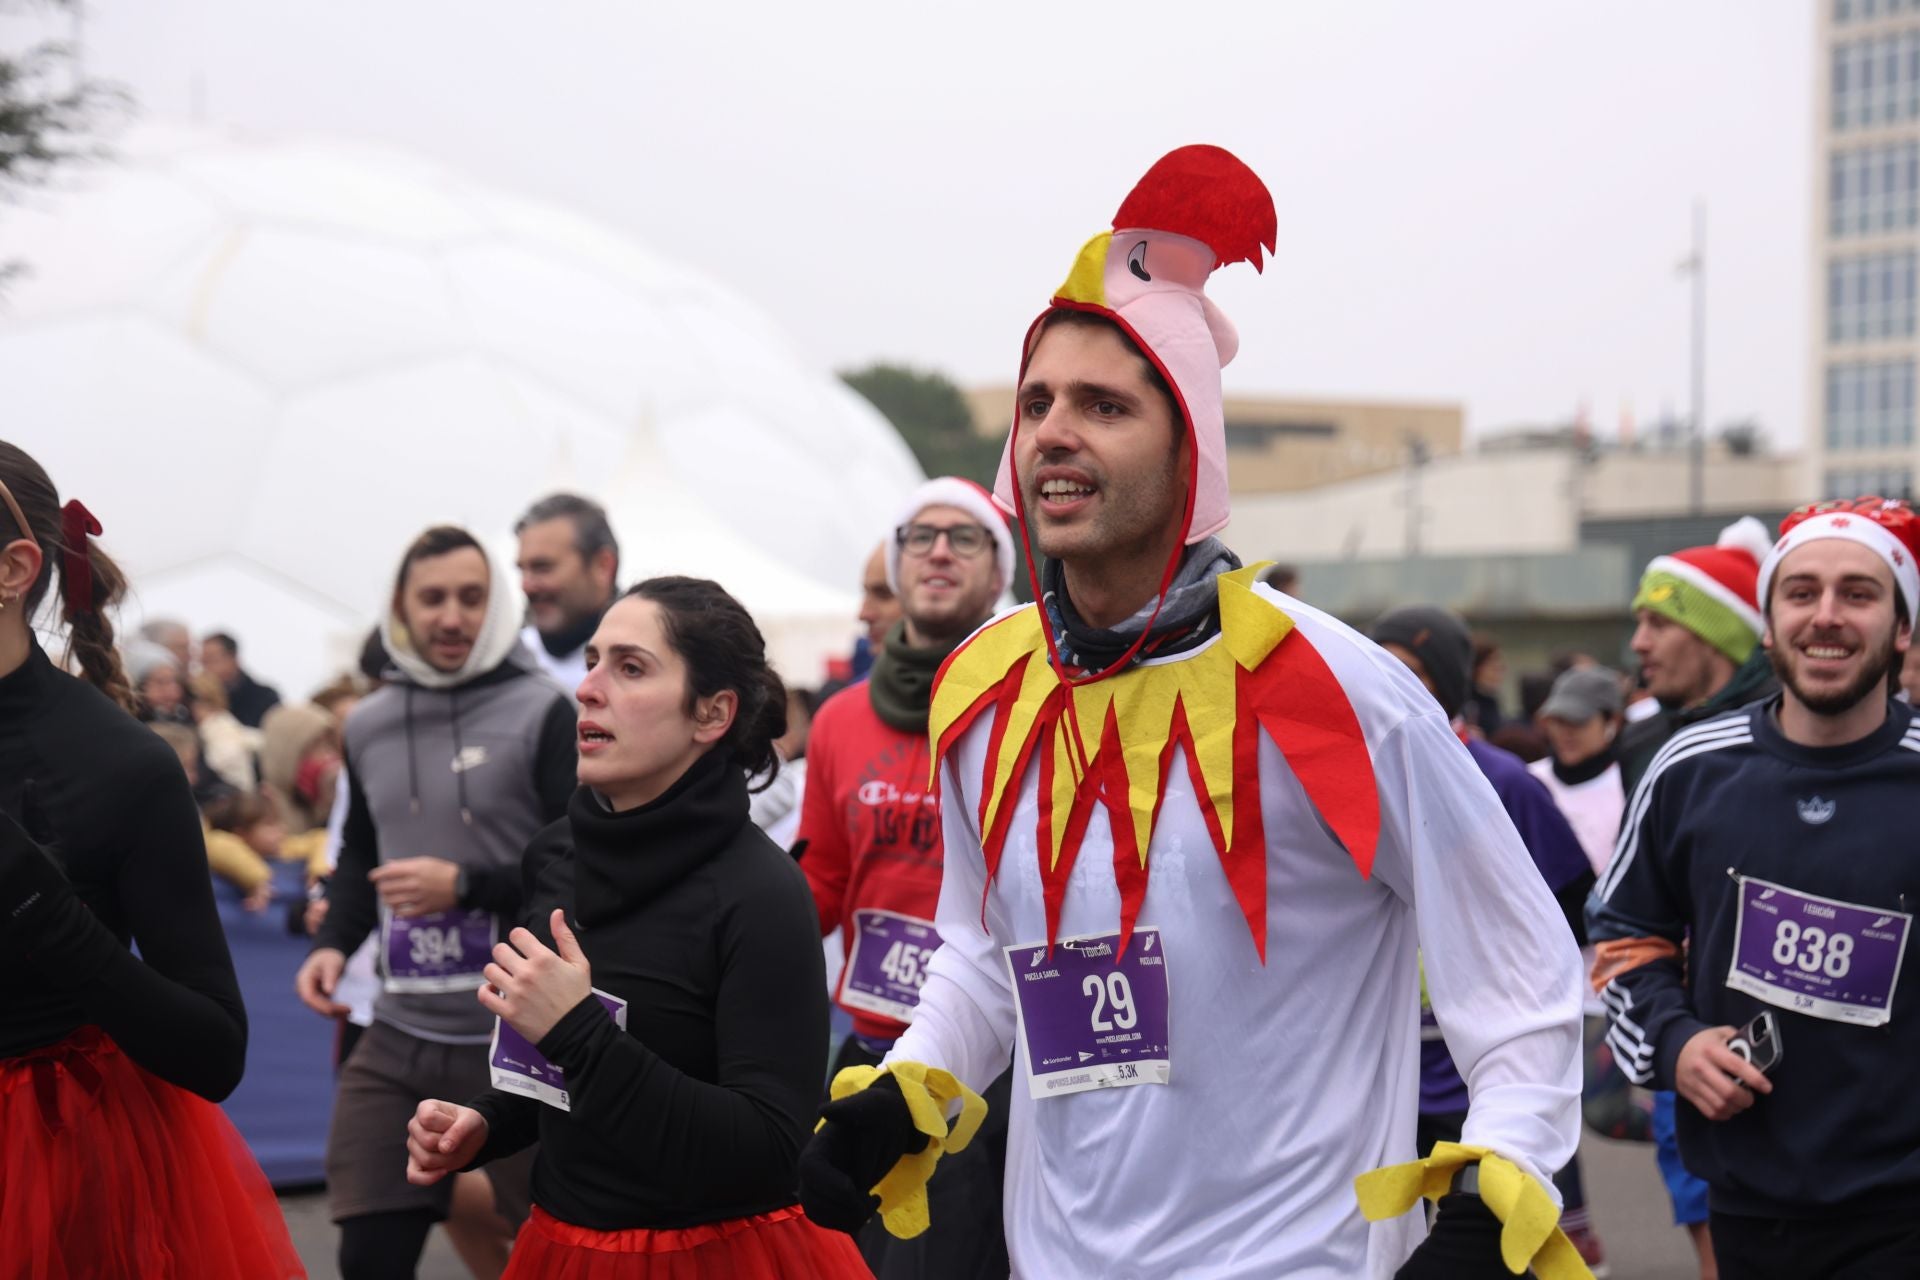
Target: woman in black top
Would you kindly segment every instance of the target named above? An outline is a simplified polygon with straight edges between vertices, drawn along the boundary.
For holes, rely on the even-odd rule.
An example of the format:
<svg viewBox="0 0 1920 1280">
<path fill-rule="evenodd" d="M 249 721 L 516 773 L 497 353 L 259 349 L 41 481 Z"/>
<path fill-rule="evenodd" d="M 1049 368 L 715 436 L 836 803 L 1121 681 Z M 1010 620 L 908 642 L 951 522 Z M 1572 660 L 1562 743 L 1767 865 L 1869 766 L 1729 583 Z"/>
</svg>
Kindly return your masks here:
<svg viewBox="0 0 1920 1280">
<path fill-rule="evenodd" d="M 409 1177 L 421 1184 L 540 1142 L 533 1180 L 534 1213 L 518 1239 L 507 1277 L 631 1280 L 715 1276 L 802 1280 L 870 1276 L 849 1237 L 815 1227 L 796 1205 L 797 1158 L 814 1123 L 828 1028 L 824 975 L 812 897 L 793 860 L 748 821 L 748 777 L 776 767 L 772 743 L 785 729 L 785 690 L 765 662 L 763 638 L 740 605 L 712 581 L 660 577 L 635 586 L 606 613 L 587 649 L 589 672 L 579 688 L 580 783 L 566 818 L 536 836 L 523 862 L 529 923 L 496 948 L 479 1000 L 502 1020 L 493 1058 L 496 1088 L 465 1107 L 429 1099 L 409 1124 Z"/>
<path fill-rule="evenodd" d="M 33 1280 L 255 1279 L 304 1276 L 268 1183 L 216 1103 L 238 1084 L 244 1061 L 247 1021 L 212 896 L 202 826 L 173 749 L 129 714 L 131 696 L 115 654 L 107 611 L 125 591 L 123 575 L 89 537 L 100 528 L 77 501 L 62 508 L 48 475 L 23 450 L 0 440 L 0 1272 Z M 86 677 L 78 680 L 51 663 L 28 624 L 57 577 L 70 654 Z"/>
</svg>

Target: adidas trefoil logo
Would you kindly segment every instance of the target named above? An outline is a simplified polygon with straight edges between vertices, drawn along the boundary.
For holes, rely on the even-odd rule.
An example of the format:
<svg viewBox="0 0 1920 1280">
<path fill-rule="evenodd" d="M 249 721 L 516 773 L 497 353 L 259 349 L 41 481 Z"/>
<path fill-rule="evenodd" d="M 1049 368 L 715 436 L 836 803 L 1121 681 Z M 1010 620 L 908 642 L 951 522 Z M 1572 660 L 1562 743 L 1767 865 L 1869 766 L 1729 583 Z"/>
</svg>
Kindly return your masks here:
<svg viewBox="0 0 1920 1280">
<path fill-rule="evenodd" d="M 1837 807 L 1836 803 L 1816 795 L 1808 799 L 1803 799 L 1797 803 L 1798 814 L 1802 821 L 1810 825 L 1820 825 L 1829 821 L 1835 814 Z"/>
</svg>

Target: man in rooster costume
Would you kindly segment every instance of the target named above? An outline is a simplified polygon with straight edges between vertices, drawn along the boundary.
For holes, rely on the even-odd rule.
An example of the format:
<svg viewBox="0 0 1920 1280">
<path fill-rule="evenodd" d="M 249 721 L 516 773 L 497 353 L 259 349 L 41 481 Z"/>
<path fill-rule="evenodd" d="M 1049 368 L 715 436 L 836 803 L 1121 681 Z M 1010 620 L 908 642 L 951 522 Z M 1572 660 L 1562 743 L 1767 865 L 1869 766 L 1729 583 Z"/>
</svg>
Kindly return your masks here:
<svg viewBox="0 0 1920 1280">
<path fill-rule="evenodd" d="M 1026 338 L 1015 419 L 994 497 L 1029 528 L 1045 565 L 1026 559 L 1040 601 L 990 621 L 946 662 L 929 717 L 947 857 L 936 922 L 942 937 L 913 1022 L 880 1067 L 844 1070 L 802 1164 L 802 1199 L 817 1222 L 851 1230 L 877 1210 L 895 1235 L 925 1230 L 925 1184 L 942 1152 L 965 1146 L 983 1110 L 976 1094 L 1015 1058 L 1004 1216 L 1014 1274 L 1031 1277 L 1452 1277 L 1587 1274 L 1561 1233 L 1548 1178 L 1575 1149 L 1580 1090 L 1580 961 L 1566 925 L 1494 794 L 1431 697 L 1400 663 L 1334 619 L 1264 586 L 1213 537 L 1229 518 L 1220 370 L 1238 346 L 1233 327 L 1202 292 L 1213 269 L 1273 250 L 1277 219 L 1266 187 L 1229 152 L 1197 145 L 1164 156 L 1087 247 Z M 1421 958 L 1433 1006 L 1472 1096 L 1462 1140 L 1414 1162 Z M 1422 1195 L 1441 1201 L 1435 1227 L 1423 1244 Z"/>
</svg>

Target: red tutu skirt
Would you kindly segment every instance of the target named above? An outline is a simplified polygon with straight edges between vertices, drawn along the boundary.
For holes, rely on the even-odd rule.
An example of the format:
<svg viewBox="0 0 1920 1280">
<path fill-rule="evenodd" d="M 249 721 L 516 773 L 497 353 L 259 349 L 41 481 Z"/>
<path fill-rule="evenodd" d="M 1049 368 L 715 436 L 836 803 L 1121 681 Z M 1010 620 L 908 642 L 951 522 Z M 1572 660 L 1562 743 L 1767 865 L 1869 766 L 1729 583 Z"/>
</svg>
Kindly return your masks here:
<svg viewBox="0 0 1920 1280">
<path fill-rule="evenodd" d="M 850 1236 L 817 1227 L 797 1205 L 765 1214 L 680 1229 L 596 1231 L 561 1222 L 536 1206 L 516 1239 L 504 1280 L 768 1280 L 871 1280 L 871 1273 Z"/>
<path fill-rule="evenodd" d="M 0 1062 L 0 1277 L 4 1280 L 283 1280 L 306 1277 L 271 1187 L 236 1130 L 217 1106 L 138 1067 L 98 1028 L 86 1027 L 57 1044 Z"/>
</svg>

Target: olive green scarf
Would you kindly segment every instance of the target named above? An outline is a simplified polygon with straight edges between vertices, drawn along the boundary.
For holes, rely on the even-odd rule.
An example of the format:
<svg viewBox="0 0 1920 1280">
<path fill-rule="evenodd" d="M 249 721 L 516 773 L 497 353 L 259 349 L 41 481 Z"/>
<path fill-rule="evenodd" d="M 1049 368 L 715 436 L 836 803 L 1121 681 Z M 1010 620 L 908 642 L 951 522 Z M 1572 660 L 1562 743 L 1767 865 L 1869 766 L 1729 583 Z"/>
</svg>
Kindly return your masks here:
<svg viewBox="0 0 1920 1280">
<path fill-rule="evenodd" d="M 934 680 L 942 664 L 959 643 L 914 648 L 907 643 L 905 621 L 895 623 L 886 636 L 883 648 L 875 661 L 869 677 L 869 694 L 873 708 L 883 723 L 899 732 L 923 735 L 928 731 L 929 711 Z"/>
</svg>

